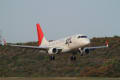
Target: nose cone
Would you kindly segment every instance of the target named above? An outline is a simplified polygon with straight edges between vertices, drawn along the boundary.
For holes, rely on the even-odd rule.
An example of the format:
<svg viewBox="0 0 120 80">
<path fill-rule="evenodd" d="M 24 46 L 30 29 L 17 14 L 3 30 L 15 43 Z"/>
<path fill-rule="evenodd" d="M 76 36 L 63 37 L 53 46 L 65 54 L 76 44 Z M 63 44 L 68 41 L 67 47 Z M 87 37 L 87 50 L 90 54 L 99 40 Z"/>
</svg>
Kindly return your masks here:
<svg viewBox="0 0 120 80">
<path fill-rule="evenodd" d="M 85 43 L 86 45 L 90 44 L 90 40 L 88 39 L 86 39 Z"/>
</svg>

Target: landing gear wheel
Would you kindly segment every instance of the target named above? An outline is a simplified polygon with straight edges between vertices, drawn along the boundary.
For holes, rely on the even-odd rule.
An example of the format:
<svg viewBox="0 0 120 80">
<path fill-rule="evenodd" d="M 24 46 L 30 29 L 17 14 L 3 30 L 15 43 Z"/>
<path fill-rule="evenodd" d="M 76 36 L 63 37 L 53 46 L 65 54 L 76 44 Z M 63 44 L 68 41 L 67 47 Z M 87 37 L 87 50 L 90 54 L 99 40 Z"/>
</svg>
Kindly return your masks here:
<svg viewBox="0 0 120 80">
<path fill-rule="evenodd" d="M 83 56 L 83 53 L 80 55 Z"/>
<path fill-rule="evenodd" d="M 76 56 L 72 56 L 70 57 L 71 61 L 75 61 L 76 60 Z"/>
<path fill-rule="evenodd" d="M 50 60 L 55 60 L 55 56 L 50 56 Z"/>
</svg>

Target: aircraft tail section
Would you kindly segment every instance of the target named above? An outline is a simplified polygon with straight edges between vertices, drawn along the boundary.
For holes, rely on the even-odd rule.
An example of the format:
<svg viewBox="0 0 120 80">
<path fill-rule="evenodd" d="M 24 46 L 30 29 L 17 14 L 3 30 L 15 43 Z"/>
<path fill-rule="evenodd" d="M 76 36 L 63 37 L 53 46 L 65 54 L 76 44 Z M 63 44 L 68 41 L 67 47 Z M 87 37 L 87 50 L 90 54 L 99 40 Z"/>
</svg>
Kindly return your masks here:
<svg viewBox="0 0 120 80">
<path fill-rule="evenodd" d="M 38 46 L 47 46 L 49 43 L 44 36 L 44 34 L 40 26 L 40 24 L 36 24 L 38 37 Z"/>
</svg>

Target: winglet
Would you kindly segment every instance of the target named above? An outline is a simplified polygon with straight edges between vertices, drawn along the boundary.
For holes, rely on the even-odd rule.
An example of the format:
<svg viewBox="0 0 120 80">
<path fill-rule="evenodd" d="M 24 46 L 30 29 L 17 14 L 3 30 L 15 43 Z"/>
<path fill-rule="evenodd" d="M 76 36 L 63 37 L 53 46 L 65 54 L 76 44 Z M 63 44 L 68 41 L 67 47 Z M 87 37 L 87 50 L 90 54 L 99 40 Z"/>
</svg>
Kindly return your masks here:
<svg viewBox="0 0 120 80">
<path fill-rule="evenodd" d="M 107 48 L 108 46 L 109 48 L 109 42 L 107 41 L 105 43 Z"/>
<path fill-rule="evenodd" d="M 40 46 L 42 42 L 44 35 L 42 30 L 40 26 L 40 24 L 36 24 L 38 37 L 38 46 Z"/>
</svg>

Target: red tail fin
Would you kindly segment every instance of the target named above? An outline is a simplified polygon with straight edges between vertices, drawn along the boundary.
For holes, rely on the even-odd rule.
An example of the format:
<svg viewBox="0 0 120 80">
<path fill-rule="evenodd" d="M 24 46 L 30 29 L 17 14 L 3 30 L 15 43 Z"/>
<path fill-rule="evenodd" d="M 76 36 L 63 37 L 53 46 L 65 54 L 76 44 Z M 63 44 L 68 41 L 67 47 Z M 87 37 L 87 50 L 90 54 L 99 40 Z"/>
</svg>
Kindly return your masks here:
<svg viewBox="0 0 120 80">
<path fill-rule="evenodd" d="M 42 42 L 44 35 L 42 30 L 40 26 L 40 24 L 36 24 L 37 28 L 38 40 L 38 46 L 40 46 Z"/>
</svg>

